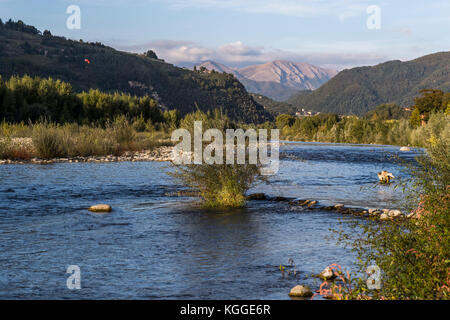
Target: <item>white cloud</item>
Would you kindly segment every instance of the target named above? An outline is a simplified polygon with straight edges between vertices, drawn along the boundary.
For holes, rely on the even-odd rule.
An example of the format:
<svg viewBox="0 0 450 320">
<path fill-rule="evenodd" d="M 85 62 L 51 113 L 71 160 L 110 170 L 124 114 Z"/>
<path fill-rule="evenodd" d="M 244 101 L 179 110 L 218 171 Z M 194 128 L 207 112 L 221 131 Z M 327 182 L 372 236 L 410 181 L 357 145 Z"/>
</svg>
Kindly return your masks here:
<svg viewBox="0 0 450 320">
<path fill-rule="evenodd" d="M 209 48 L 194 42 L 184 41 L 159 40 L 140 45 L 126 46 L 115 46 L 117 49 L 136 52 L 144 52 L 150 49 L 154 50 L 160 58 L 162 58 L 171 63 L 182 66 L 190 66 L 206 60 L 213 60 L 234 67 L 241 67 L 276 60 L 288 60 L 298 62 L 305 62 L 324 67 L 340 69 L 363 65 L 373 65 L 388 59 L 382 54 L 379 54 L 378 48 L 365 42 L 342 42 L 330 43 L 326 46 L 321 47 L 314 43 L 306 44 L 302 45 L 305 49 L 301 52 L 271 49 L 268 49 L 262 46 L 248 46 L 239 41 L 222 45 L 215 48 Z M 365 51 L 358 48 L 365 48 Z"/>
</svg>

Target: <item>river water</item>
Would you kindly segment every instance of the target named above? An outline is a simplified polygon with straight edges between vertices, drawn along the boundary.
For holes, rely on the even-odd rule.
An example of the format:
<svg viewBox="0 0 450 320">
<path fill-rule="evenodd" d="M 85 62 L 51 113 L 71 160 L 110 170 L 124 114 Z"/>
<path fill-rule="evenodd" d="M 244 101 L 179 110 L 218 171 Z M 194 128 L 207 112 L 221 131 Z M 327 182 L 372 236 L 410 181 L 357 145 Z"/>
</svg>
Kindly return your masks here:
<svg viewBox="0 0 450 320">
<path fill-rule="evenodd" d="M 49 165 L 0 165 L 0 298 L 7 299 L 274 299 L 288 299 L 289 289 L 298 284 L 307 284 L 314 288 L 319 284 L 307 275 L 319 272 L 330 263 L 337 263 L 351 270 L 354 260 L 353 253 L 339 245 L 332 239 L 329 229 L 338 227 L 341 214 L 325 211 L 307 211 L 292 207 L 285 203 L 250 201 L 246 209 L 227 211 L 202 210 L 192 204 L 195 199 L 172 195 L 183 188 L 165 173 L 170 169 L 167 163 L 147 162 L 123 162 L 119 163 L 65 163 Z M 289 143 L 281 147 L 280 172 L 270 179 L 272 183 L 256 185 L 251 192 L 318 200 L 323 205 L 341 203 L 349 206 L 383 208 L 398 208 L 403 197 L 401 191 L 392 187 L 376 186 L 378 171 L 387 170 L 401 176 L 400 167 L 388 158 L 388 154 L 397 154 L 406 159 L 413 159 L 415 152 L 400 153 L 398 147 L 382 146 L 356 146 L 340 144 Z M 68 290 L 66 282 L 69 275 L 66 271 L 69 265 L 78 265 L 81 272 L 81 290 Z M 286 265 L 290 257 L 296 262 L 297 278 L 282 278 L 279 268 L 280 264 Z M 92 214 L 85 209 L 96 203 L 109 203 L 114 211 L 105 215 Z M 350 230 L 344 220 L 344 229 L 357 234 L 358 230 Z"/>
</svg>

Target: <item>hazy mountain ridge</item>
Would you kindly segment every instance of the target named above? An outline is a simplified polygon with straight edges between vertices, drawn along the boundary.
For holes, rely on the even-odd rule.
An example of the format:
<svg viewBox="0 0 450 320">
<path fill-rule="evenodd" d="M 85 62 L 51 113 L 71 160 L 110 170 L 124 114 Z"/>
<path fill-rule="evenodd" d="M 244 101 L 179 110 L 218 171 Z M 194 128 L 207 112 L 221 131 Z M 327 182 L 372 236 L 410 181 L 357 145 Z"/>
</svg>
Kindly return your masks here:
<svg viewBox="0 0 450 320">
<path fill-rule="evenodd" d="M 420 90 L 430 88 L 450 91 L 450 52 L 440 52 L 404 62 L 398 60 L 390 61 L 371 67 L 360 67 L 344 70 L 318 89 L 308 94 L 303 93 L 292 97 L 288 102 L 298 107 L 323 112 L 362 115 L 381 104 L 394 103 L 404 107 L 413 105 L 414 97 L 418 96 Z"/>
<path fill-rule="evenodd" d="M 209 70 L 215 70 L 219 72 L 233 73 L 245 86 L 248 92 L 260 94 L 279 101 L 284 101 L 300 90 L 313 90 L 318 88 L 337 74 L 336 70 L 322 68 L 305 63 L 299 63 L 282 60 L 278 60 L 262 64 L 250 66 L 242 68 L 232 68 L 216 62 L 209 60 L 199 65 L 198 67 L 204 67 Z"/>
</svg>

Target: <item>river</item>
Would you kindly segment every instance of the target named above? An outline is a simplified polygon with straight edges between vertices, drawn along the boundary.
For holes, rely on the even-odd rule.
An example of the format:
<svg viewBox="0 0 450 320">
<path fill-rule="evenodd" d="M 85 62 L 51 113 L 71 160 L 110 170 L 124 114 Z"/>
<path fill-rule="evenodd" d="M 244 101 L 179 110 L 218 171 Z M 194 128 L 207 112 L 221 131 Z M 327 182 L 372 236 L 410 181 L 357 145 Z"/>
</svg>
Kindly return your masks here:
<svg viewBox="0 0 450 320">
<path fill-rule="evenodd" d="M 197 209 L 192 198 L 173 196 L 182 188 L 167 175 L 168 163 L 148 162 L 122 162 L 118 163 L 63 163 L 48 165 L 0 165 L 0 298 L 9 299 L 289 299 L 288 294 L 293 286 L 304 283 L 316 289 L 318 282 L 307 275 L 319 272 L 330 263 L 337 263 L 349 269 L 354 267 L 354 254 L 336 243 L 328 229 L 337 227 L 342 216 L 334 212 L 301 210 L 286 203 L 259 201 L 249 201 L 247 209 L 214 211 Z M 399 153 L 399 147 L 309 143 L 288 143 L 281 147 L 280 172 L 270 179 L 272 183 L 256 185 L 250 192 L 318 200 L 323 205 L 341 203 L 349 206 L 383 208 L 399 208 L 404 194 L 390 186 L 376 186 L 378 171 L 387 170 L 398 176 L 404 175 L 397 164 L 387 156 L 392 153 L 411 160 L 415 152 Z M 66 272 L 68 265 L 78 265 L 81 272 L 81 290 L 69 290 L 65 283 L 69 276 Z M 278 266 L 287 264 L 289 258 L 294 259 L 298 273 L 297 279 L 282 277 Z M 107 203 L 113 207 L 113 212 L 104 215 L 92 214 L 85 209 L 96 203 Z M 350 230 L 344 220 L 344 229 L 357 234 L 358 230 Z"/>
</svg>

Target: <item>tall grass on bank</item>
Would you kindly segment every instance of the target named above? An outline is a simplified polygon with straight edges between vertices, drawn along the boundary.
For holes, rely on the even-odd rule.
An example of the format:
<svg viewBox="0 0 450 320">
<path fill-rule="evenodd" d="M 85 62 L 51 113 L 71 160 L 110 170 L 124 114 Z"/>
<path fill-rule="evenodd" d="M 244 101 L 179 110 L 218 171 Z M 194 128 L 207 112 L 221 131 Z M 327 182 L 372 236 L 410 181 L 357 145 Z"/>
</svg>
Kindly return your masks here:
<svg viewBox="0 0 450 320">
<path fill-rule="evenodd" d="M 0 159 L 20 159 L 27 160 L 34 157 L 45 158 L 43 159 L 74 157 L 80 156 L 84 157 L 93 156 L 120 155 L 126 151 L 151 150 L 159 146 L 170 144 L 167 131 L 156 131 L 147 121 L 141 131 L 136 130 L 136 121 L 129 121 L 123 116 L 119 116 L 113 121 L 108 122 L 104 127 L 98 127 L 74 124 L 59 124 L 43 121 L 33 124 L 13 124 L 1 123 L 0 128 Z M 18 138 L 32 138 L 32 142 L 25 145 L 17 142 Z M 147 127 L 153 129 L 148 132 Z"/>
</svg>

